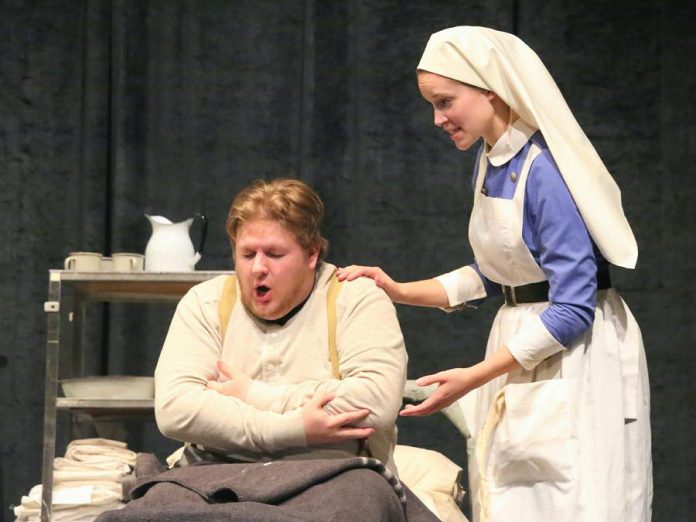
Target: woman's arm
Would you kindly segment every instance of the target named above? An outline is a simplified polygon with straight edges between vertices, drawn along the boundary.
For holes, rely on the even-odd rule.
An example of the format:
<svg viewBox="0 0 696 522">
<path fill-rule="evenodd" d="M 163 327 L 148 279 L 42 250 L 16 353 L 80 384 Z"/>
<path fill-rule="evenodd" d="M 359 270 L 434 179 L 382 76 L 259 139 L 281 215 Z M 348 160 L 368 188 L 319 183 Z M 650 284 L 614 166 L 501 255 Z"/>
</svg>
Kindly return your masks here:
<svg viewBox="0 0 696 522">
<path fill-rule="evenodd" d="M 420 416 L 432 414 L 450 405 L 463 396 L 499 376 L 521 367 L 507 348 L 503 347 L 492 356 L 473 366 L 465 368 L 455 368 L 419 378 L 416 382 L 419 386 L 426 386 L 438 383 L 437 389 L 424 401 L 417 405 L 408 405 L 401 411 L 400 416 Z"/>
<path fill-rule="evenodd" d="M 448 306 L 447 294 L 443 286 L 434 279 L 429 279 L 412 282 L 396 282 L 379 267 L 372 267 L 356 265 L 336 269 L 336 275 L 340 281 L 351 281 L 359 277 L 365 277 L 373 279 L 378 287 L 382 288 L 393 302 L 403 304 L 434 307 L 444 307 Z"/>
<path fill-rule="evenodd" d="M 373 279 L 376 285 L 384 290 L 393 302 L 402 304 L 431 307 L 437 307 L 445 309 L 468 302 L 485 298 L 487 293 L 484 283 L 479 273 L 475 270 L 475 265 L 463 267 L 454 271 L 435 278 L 411 282 L 396 282 L 380 268 L 355 265 L 337 269 L 337 276 L 341 281 L 346 280 L 350 281 L 360 277 L 367 277 Z"/>
</svg>

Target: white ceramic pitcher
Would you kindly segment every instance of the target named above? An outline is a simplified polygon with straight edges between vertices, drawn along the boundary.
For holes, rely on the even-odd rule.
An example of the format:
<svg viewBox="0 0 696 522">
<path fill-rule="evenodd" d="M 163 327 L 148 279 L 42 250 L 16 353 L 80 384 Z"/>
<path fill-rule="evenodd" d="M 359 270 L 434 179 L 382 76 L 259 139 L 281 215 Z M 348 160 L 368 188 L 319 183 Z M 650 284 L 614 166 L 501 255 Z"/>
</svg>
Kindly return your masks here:
<svg viewBox="0 0 696 522">
<path fill-rule="evenodd" d="M 195 215 L 202 220 L 203 230 L 198 250 L 195 251 L 189 232 L 191 226 L 194 221 L 194 216 L 178 223 L 174 223 L 162 216 L 152 216 L 144 214 L 152 226 L 152 235 L 147 244 L 145 252 L 145 270 L 153 272 L 182 272 L 193 271 L 196 264 L 201 257 L 207 226 L 206 218 L 200 214 Z"/>
</svg>

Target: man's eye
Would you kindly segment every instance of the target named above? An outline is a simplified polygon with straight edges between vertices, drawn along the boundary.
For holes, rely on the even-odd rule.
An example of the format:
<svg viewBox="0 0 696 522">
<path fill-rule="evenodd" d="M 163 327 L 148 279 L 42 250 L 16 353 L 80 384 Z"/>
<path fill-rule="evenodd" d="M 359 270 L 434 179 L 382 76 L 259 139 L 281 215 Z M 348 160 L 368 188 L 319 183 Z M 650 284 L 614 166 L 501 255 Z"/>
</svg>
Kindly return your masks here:
<svg viewBox="0 0 696 522">
<path fill-rule="evenodd" d="M 281 253 L 280 253 L 271 252 L 266 255 L 271 258 L 276 259 L 283 257 L 283 254 Z"/>
<path fill-rule="evenodd" d="M 242 256 L 245 259 L 251 259 L 253 258 L 255 254 L 253 253 L 243 253 Z"/>
</svg>

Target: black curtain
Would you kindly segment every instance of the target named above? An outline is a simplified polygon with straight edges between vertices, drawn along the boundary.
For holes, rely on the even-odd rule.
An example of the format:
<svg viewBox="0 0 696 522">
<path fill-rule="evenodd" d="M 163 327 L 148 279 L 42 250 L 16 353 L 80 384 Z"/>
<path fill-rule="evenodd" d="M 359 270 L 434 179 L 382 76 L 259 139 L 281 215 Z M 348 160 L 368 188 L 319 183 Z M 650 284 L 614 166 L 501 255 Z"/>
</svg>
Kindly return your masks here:
<svg viewBox="0 0 696 522">
<path fill-rule="evenodd" d="M 655 479 L 655 520 L 687 520 L 695 506 L 691 494 L 693 389 L 688 369 L 694 362 L 694 224 L 695 70 L 696 43 L 690 25 L 696 10 L 691 2 L 549 2 L 538 0 L 432 0 L 424 3 L 389 0 L 200 1 L 0 0 L 0 232 L 2 283 L 0 287 L 0 467 L 3 505 L 10 506 L 40 480 L 42 431 L 47 269 L 59 267 L 70 250 L 143 251 L 150 233 L 144 212 L 179 220 L 203 211 L 211 223 L 201 269 L 227 269 L 231 262 L 223 225 L 231 197 L 253 179 L 292 176 L 307 180 L 322 196 L 328 208 L 326 228 L 332 263 L 380 264 L 399 280 L 433 276 L 469 262 L 471 255 L 466 238 L 471 199 L 470 176 L 475 151 L 460 153 L 432 125 L 432 112 L 416 90 L 414 68 L 430 33 L 452 25 L 484 25 L 517 33 L 541 55 L 585 130 L 621 187 L 625 208 L 639 241 L 640 261 L 636 271 L 614 270 L 614 281 L 642 326 L 651 374 Z M 169 306 L 104 305 L 91 312 L 87 366 L 93 373 L 151 374 L 173 309 Z M 490 321 L 499 303 L 490 302 L 473 312 L 448 315 L 436 310 L 398 308 L 410 356 L 409 377 L 476 362 L 482 357 Z M 460 464 L 465 464 L 463 441 L 443 417 L 399 420 L 401 442 L 438 449 Z M 136 450 L 170 449 L 151 423 L 129 428 L 128 444 Z M 66 429 L 61 430 L 57 455 L 65 449 Z"/>
</svg>

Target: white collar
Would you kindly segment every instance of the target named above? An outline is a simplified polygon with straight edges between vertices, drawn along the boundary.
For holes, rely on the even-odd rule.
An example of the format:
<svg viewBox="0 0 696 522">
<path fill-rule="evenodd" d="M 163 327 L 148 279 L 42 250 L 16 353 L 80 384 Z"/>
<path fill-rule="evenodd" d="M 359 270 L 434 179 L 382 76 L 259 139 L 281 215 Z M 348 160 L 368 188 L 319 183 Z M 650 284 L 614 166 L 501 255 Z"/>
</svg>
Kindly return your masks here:
<svg viewBox="0 0 696 522">
<path fill-rule="evenodd" d="M 509 161 L 521 150 L 537 129 L 524 122 L 521 117 L 509 125 L 492 148 L 486 147 L 486 155 L 489 162 L 494 166 L 501 166 Z"/>
</svg>

